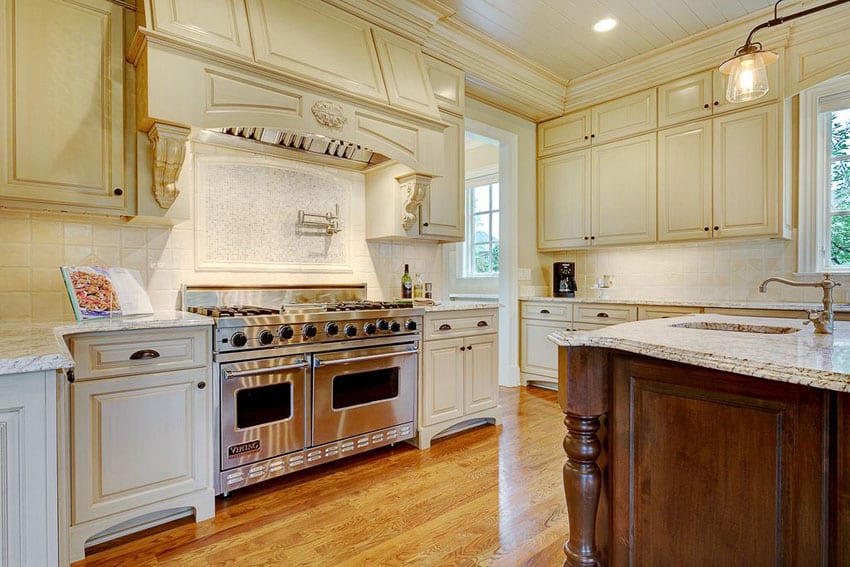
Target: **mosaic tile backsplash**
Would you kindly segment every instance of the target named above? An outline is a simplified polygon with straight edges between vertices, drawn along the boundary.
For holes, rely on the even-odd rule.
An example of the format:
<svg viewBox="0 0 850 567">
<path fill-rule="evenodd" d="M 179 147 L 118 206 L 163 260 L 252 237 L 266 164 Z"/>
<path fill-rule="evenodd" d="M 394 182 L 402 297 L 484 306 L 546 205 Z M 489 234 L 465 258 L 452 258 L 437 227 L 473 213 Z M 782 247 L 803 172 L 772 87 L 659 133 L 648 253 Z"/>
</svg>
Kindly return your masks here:
<svg viewBox="0 0 850 567">
<path fill-rule="evenodd" d="M 330 171 L 307 165 L 276 160 L 277 163 L 211 163 L 200 159 L 196 166 L 197 191 L 196 228 L 199 232 L 197 252 L 199 267 L 238 266 L 242 269 L 298 270 L 302 264 L 348 266 L 350 233 L 349 210 L 349 197 L 360 174 Z M 333 235 L 317 228 L 303 227 L 298 224 L 298 210 L 321 215 L 328 213 L 335 214 L 338 206 L 341 231 Z"/>
<path fill-rule="evenodd" d="M 80 263 L 93 254 L 109 266 L 121 266 L 139 270 L 156 310 L 176 308 L 181 284 L 214 284 L 247 285 L 325 283 L 367 283 L 369 299 L 391 299 L 400 295 L 400 278 L 405 263 L 409 263 L 412 272 L 421 272 L 425 281 L 433 282 L 435 297 L 442 297 L 442 254 L 440 246 L 432 243 L 370 243 L 365 240 L 365 185 L 361 175 L 345 173 L 354 181 L 347 187 L 348 209 L 342 232 L 335 236 L 347 239 L 349 271 L 345 272 L 276 272 L 265 269 L 245 272 L 243 265 L 212 271 L 195 270 L 196 238 L 194 220 L 189 220 L 173 227 L 141 226 L 110 218 L 35 212 L 22 212 L 0 209 L 0 319 L 31 318 L 42 320 L 73 317 L 58 267 Z M 257 216 L 267 211 L 252 210 L 239 222 L 228 229 L 243 233 L 255 229 Z M 306 164 L 297 164 L 298 171 L 311 170 L 319 177 L 339 170 Z M 287 255 L 274 252 L 267 256 L 259 256 L 259 261 L 272 263 L 292 260 Z M 194 199 L 192 183 L 184 183 L 181 198 Z M 338 196 L 331 196 L 326 203 L 311 205 L 321 209 L 333 204 Z M 306 193 L 315 190 L 301 187 Z"/>
</svg>

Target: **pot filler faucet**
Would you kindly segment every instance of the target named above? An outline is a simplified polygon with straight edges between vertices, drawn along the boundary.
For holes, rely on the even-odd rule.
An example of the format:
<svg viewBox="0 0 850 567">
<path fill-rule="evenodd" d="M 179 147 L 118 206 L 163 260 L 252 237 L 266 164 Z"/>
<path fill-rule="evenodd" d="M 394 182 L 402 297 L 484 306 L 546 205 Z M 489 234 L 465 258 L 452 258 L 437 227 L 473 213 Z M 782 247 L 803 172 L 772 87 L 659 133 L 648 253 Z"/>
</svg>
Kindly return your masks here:
<svg viewBox="0 0 850 567">
<path fill-rule="evenodd" d="M 824 308 L 821 310 L 808 310 L 808 320 L 804 321 L 804 324 L 813 323 L 815 327 L 815 333 L 820 334 L 832 334 L 834 330 L 833 295 L 833 289 L 843 284 L 830 279 L 830 273 L 825 273 L 823 281 L 817 282 L 800 282 L 778 277 L 772 277 L 768 278 L 761 283 L 759 287 L 759 293 L 766 293 L 767 284 L 771 282 L 776 282 L 791 286 L 802 287 L 820 287 L 823 291 L 823 304 Z"/>
</svg>

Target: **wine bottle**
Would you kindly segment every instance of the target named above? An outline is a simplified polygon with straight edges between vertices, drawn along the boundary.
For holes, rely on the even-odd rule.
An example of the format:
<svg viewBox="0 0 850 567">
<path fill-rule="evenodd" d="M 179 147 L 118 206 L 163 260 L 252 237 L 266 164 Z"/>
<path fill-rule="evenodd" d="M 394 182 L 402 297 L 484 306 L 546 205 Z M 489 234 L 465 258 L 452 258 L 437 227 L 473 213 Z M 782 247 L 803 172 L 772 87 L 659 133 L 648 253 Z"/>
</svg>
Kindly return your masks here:
<svg viewBox="0 0 850 567">
<path fill-rule="evenodd" d="M 412 279 L 409 272 L 409 265 L 405 263 L 404 268 L 404 272 L 401 278 L 401 286 L 402 298 L 407 299 L 412 298 L 412 290 L 413 284 Z"/>
</svg>

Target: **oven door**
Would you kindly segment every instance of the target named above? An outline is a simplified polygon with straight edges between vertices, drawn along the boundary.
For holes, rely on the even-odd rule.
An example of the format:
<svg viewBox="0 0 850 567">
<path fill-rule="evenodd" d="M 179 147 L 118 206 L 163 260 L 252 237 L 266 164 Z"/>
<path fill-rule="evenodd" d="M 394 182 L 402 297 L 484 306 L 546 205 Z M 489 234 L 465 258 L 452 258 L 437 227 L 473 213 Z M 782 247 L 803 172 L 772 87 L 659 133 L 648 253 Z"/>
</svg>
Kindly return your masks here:
<svg viewBox="0 0 850 567">
<path fill-rule="evenodd" d="M 313 446 L 318 445 L 404 423 L 414 421 L 418 370 L 418 350 L 415 342 L 398 345 L 319 354 L 314 354 L 313 395 Z"/>
<path fill-rule="evenodd" d="M 220 439 L 221 471 L 305 448 L 309 443 L 307 436 L 307 427 L 309 423 L 309 363 L 301 358 L 285 357 L 221 365 L 221 434 Z"/>
</svg>

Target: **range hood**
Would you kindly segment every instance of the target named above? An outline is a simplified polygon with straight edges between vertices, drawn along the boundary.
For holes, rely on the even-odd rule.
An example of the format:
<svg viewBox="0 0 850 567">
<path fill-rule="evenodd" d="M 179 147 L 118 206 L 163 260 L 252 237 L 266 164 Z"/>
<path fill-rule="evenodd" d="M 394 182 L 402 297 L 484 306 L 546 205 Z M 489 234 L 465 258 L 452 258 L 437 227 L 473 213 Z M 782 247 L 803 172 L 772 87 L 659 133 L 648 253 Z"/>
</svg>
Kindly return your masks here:
<svg viewBox="0 0 850 567">
<path fill-rule="evenodd" d="M 365 167 L 385 158 L 403 164 L 424 178 L 441 175 L 443 168 L 443 132 L 447 125 L 441 120 L 420 46 L 330 5 L 310 0 L 238 3 L 238 11 L 211 5 L 202 17 L 166 8 L 172 1 L 142 2 L 138 27 L 127 57 L 136 67 L 137 120 L 140 131 L 149 133 L 154 165 L 154 192 L 160 206 L 167 207 L 179 191 L 175 185 L 185 154 L 185 143 L 192 127 L 255 144 L 261 143 L 299 152 L 304 157 L 341 159 Z M 321 41 L 296 41 L 306 35 L 327 38 Z"/>
<path fill-rule="evenodd" d="M 303 134 L 285 131 L 275 128 L 233 127 L 210 129 L 206 131 L 280 148 L 299 153 L 301 159 L 312 159 L 324 163 L 329 163 L 350 169 L 363 170 L 370 166 L 379 164 L 388 160 L 386 156 L 354 143 L 319 135 Z"/>
</svg>

